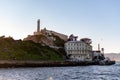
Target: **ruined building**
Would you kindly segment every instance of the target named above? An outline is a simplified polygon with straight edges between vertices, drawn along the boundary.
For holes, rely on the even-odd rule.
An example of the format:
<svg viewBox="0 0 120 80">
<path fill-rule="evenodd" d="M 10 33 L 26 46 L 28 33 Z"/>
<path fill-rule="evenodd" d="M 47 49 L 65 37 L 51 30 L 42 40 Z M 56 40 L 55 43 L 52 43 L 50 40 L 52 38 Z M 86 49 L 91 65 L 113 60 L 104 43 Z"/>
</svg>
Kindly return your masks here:
<svg viewBox="0 0 120 80">
<path fill-rule="evenodd" d="M 68 36 L 57 32 L 50 30 L 45 29 L 47 28 L 41 29 L 40 26 L 40 19 L 38 19 L 37 22 L 37 30 L 32 34 L 34 35 L 28 35 L 25 39 L 24 37 L 24 41 L 29 40 L 31 40 L 37 43 L 41 43 L 49 46 L 56 46 L 55 42 L 57 37 L 57 40 L 59 38 L 64 41 L 67 41 L 68 40 Z"/>
</svg>

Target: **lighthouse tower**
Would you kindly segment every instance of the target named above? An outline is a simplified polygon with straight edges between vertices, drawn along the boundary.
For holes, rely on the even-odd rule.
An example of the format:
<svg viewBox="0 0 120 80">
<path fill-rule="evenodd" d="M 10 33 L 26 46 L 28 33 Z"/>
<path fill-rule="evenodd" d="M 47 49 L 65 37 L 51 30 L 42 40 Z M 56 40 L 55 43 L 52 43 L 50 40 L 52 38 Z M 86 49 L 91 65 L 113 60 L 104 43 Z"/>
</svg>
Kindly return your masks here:
<svg viewBox="0 0 120 80">
<path fill-rule="evenodd" d="M 40 19 L 38 19 L 37 22 L 37 31 L 33 33 L 35 34 L 33 35 L 40 35 L 41 34 L 40 25 Z"/>
<path fill-rule="evenodd" d="M 40 19 L 38 19 L 37 22 L 37 32 L 40 32 Z"/>
</svg>

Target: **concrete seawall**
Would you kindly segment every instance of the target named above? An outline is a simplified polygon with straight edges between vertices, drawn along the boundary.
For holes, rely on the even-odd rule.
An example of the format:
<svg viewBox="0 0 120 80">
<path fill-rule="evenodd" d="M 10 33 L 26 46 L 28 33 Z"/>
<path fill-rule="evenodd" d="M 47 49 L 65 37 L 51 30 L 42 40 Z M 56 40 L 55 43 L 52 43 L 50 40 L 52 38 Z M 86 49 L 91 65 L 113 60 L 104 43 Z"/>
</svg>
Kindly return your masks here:
<svg viewBox="0 0 120 80">
<path fill-rule="evenodd" d="M 4 60 L 0 60 L 0 68 L 4 68 L 15 67 L 59 67 L 72 66 L 81 66 L 94 65 L 99 65 L 98 62 L 73 62 L 59 61 L 13 61 L 15 60 L 10 61 Z M 116 63 L 113 61 L 112 63 L 112 61 L 107 65 L 111 65 Z"/>
</svg>

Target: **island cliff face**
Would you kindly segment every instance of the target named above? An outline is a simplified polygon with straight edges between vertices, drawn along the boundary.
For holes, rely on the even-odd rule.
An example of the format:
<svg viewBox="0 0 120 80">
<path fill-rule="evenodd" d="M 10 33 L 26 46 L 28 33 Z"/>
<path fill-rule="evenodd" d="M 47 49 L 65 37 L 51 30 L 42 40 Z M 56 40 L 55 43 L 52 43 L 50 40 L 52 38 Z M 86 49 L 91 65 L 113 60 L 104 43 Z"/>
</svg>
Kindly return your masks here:
<svg viewBox="0 0 120 80">
<path fill-rule="evenodd" d="M 51 48 L 48 46 L 43 45 L 45 46 L 41 45 L 43 44 L 32 42 L 34 41 L 29 41 L 15 40 L 11 37 L 6 37 L 2 36 L 1 38 L 0 36 L 0 60 L 54 60 L 52 61 L 57 60 L 63 60 L 64 53 L 60 51 L 62 50 L 60 49 L 56 50 L 56 49 Z"/>
<path fill-rule="evenodd" d="M 64 50 L 64 44 L 68 39 L 67 35 L 62 34 L 51 30 L 47 30 L 46 28 L 42 29 L 40 29 L 40 21 L 38 18 L 37 24 L 37 28 L 36 33 L 35 31 L 33 35 L 28 35 L 28 37 L 27 37 L 22 40 L 15 40 L 11 37 L 7 37 L 3 36 L 0 37 L 0 60 L 40 60 L 44 61 L 47 60 L 51 60 L 55 61 L 57 60 L 61 60 L 65 59 L 66 54 Z"/>
</svg>

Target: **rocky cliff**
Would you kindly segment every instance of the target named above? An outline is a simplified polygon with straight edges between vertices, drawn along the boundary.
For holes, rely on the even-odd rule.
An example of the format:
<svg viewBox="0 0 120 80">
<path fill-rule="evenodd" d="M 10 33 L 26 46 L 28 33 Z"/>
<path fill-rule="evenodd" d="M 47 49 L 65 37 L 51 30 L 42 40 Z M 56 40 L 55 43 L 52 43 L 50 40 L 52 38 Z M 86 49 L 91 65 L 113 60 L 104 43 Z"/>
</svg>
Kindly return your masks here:
<svg viewBox="0 0 120 80">
<path fill-rule="evenodd" d="M 0 60 L 63 60 L 63 53 L 61 53 L 61 50 L 56 50 L 52 48 L 48 47 L 50 46 L 45 46 L 44 44 L 44 46 L 39 43 L 36 43 L 32 41 L 28 41 L 16 40 L 12 39 L 14 38 L 9 37 L 5 38 L 7 37 L 0 37 Z"/>
</svg>

